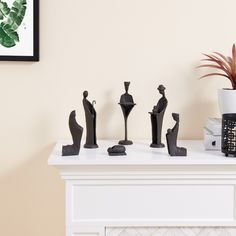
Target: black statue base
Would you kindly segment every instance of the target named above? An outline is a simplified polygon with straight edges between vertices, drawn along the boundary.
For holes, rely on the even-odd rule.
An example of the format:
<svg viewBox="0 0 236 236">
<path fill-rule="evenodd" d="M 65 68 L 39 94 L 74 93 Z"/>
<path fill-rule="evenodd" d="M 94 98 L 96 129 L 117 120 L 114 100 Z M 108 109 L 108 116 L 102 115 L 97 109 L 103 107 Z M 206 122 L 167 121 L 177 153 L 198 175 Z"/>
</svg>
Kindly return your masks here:
<svg viewBox="0 0 236 236">
<path fill-rule="evenodd" d="M 109 156 L 126 156 L 126 153 L 109 153 Z"/>
<path fill-rule="evenodd" d="M 108 151 L 107 149 L 109 156 L 122 156 L 126 155 L 126 151 L 125 153 L 126 150 L 124 146 L 120 145 L 115 145 L 115 146 L 108 148 Z"/>
<path fill-rule="evenodd" d="M 162 144 L 157 144 L 154 143 L 150 144 L 150 147 L 155 148 L 164 148 L 165 146 L 165 145 L 161 143 Z"/>
<path fill-rule="evenodd" d="M 234 158 L 236 158 L 236 154 L 227 153 L 226 155 L 225 153 L 225 157 Z"/>
<path fill-rule="evenodd" d="M 84 144 L 84 148 L 91 149 L 99 148 L 98 147 L 98 145 L 96 144 Z"/>
<path fill-rule="evenodd" d="M 187 149 L 183 147 L 174 147 L 176 148 L 172 148 L 169 152 L 169 155 L 172 156 L 187 156 Z"/>
<path fill-rule="evenodd" d="M 120 140 L 119 143 L 121 145 L 131 145 L 134 143 L 130 140 Z"/>
<path fill-rule="evenodd" d="M 78 155 L 80 150 L 80 148 L 79 148 L 74 145 L 65 145 L 67 146 L 63 146 L 62 149 L 62 156 L 67 156 Z"/>
</svg>

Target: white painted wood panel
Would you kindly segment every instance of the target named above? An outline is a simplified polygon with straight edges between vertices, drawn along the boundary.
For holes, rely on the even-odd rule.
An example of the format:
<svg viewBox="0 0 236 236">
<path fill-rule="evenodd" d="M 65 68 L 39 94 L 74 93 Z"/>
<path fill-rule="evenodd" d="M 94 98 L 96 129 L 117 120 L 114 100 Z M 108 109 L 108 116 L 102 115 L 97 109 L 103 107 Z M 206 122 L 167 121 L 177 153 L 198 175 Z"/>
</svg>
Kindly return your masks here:
<svg viewBox="0 0 236 236">
<path fill-rule="evenodd" d="M 233 220 L 234 214 L 234 189 L 233 185 L 146 185 L 110 186 L 97 186 L 93 185 L 85 186 L 74 185 L 72 190 L 73 194 L 72 201 L 72 221 L 89 220 L 102 220 L 106 219 L 113 220 L 117 219 L 136 220 L 146 219 L 153 220 L 171 220 L 197 220 L 201 219 L 208 220 Z"/>
</svg>

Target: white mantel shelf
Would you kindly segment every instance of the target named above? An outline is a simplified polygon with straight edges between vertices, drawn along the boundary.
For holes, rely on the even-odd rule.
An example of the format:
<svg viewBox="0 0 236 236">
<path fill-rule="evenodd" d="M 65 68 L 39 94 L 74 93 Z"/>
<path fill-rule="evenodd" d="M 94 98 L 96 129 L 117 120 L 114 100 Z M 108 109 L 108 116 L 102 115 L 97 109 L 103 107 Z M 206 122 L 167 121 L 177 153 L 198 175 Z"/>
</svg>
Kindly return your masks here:
<svg viewBox="0 0 236 236">
<path fill-rule="evenodd" d="M 62 146 L 67 144 L 70 142 L 61 141 L 57 143 L 48 161 L 48 165 L 59 166 L 115 166 L 119 165 L 124 166 L 134 166 L 152 165 L 150 166 L 161 165 L 230 165 L 228 166 L 236 165 L 236 158 L 230 157 L 225 158 L 224 154 L 219 151 L 204 151 L 203 141 L 199 140 L 187 140 L 178 142 L 178 146 L 182 146 L 187 148 L 188 152 L 187 157 L 172 157 L 168 155 L 167 148 L 149 148 L 149 141 L 137 141 L 132 145 L 126 146 L 127 154 L 126 156 L 108 156 L 107 148 L 113 146 L 117 144 L 117 141 L 101 140 L 98 143 L 100 148 L 96 149 L 85 149 L 82 147 L 78 156 L 74 156 L 62 157 L 61 153 L 62 151 Z"/>
<path fill-rule="evenodd" d="M 68 141 L 57 143 L 48 160 L 48 164 L 57 168 L 66 185 L 66 236 L 129 236 L 141 235 L 149 236 L 158 235 L 162 236 L 166 235 L 181 236 L 185 235 L 198 236 L 218 235 L 223 236 L 236 236 L 236 158 L 225 157 L 220 151 L 204 151 L 203 141 L 179 141 L 178 146 L 186 147 L 188 151 L 188 157 L 169 157 L 167 148 L 155 149 L 149 147 L 150 141 L 134 141 L 134 145 L 126 146 L 127 156 L 120 156 L 112 157 L 108 155 L 107 148 L 116 145 L 118 141 L 98 140 L 99 149 L 85 149 L 81 147 L 79 156 L 61 157 L 62 145 L 69 145 Z"/>
</svg>

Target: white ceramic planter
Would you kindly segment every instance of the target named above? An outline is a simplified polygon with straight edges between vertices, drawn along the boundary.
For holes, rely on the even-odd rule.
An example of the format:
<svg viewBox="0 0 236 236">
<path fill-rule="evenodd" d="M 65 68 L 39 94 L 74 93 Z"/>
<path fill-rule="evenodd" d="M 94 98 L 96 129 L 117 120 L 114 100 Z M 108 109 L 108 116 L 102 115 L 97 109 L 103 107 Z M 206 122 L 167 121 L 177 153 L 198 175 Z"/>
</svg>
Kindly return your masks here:
<svg viewBox="0 0 236 236">
<path fill-rule="evenodd" d="M 218 92 L 218 98 L 219 106 L 221 114 L 236 113 L 236 90 L 230 89 L 219 89 Z"/>
</svg>

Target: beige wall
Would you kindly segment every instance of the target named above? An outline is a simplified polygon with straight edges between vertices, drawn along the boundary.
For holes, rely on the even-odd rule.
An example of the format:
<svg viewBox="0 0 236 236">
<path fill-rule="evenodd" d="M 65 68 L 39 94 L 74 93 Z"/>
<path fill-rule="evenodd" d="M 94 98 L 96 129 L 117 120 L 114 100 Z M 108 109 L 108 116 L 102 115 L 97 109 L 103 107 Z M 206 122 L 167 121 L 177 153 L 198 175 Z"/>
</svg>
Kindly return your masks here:
<svg viewBox="0 0 236 236">
<path fill-rule="evenodd" d="M 0 105 L 1 109 L 0 124 L 1 147 L 0 152 L 0 235 L 9 236 L 64 236 L 64 185 L 55 169 L 47 166 L 47 158 L 56 140 L 70 137 L 67 123 L 69 112 L 73 109 L 77 110 L 79 124 L 85 125 L 81 100 L 83 90 L 88 89 L 91 100 L 96 98 L 98 117 L 98 138 L 121 138 L 123 134 L 123 119 L 121 110 L 117 103 L 123 91 L 123 81 L 131 81 L 130 91 L 137 104 L 130 116 L 129 132 L 130 138 L 150 138 L 150 119 L 148 113 L 159 98 L 156 88 L 162 82 L 167 88 L 166 92 L 169 102 L 164 123 L 164 131 L 173 125 L 171 112 L 180 112 L 181 123 L 180 138 L 202 138 L 202 127 L 207 116 L 217 116 L 218 112 L 216 92 L 218 88 L 230 86 L 224 79 L 209 79 L 200 81 L 196 79 L 200 74 L 194 70 L 201 57 L 201 53 L 216 50 L 229 54 L 232 43 L 236 41 L 235 18 L 236 0 L 217 1 L 213 0 L 98 0 L 57 0 L 41 1 L 41 61 L 37 63 L 0 62 L 1 80 Z"/>
</svg>

